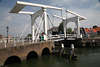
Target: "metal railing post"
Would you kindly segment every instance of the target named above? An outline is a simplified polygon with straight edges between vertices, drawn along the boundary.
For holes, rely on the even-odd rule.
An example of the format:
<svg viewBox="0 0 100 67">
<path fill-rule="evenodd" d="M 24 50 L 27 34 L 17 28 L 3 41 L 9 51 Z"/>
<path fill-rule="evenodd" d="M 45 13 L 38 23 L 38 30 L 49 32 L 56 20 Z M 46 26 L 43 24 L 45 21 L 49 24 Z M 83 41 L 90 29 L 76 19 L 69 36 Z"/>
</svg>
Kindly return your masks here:
<svg viewBox="0 0 100 67">
<path fill-rule="evenodd" d="M 4 44 L 5 48 L 7 47 L 7 43 L 5 39 L 4 42 L 5 46 Z"/>
<path fill-rule="evenodd" d="M 22 37 L 22 42 L 24 46 L 24 39 Z"/>
<path fill-rule="evenodd" d="M 14 40 L 14 46 L 16 46 L 16 42 L 14 37 L 13 42 Z"/>
</svg>

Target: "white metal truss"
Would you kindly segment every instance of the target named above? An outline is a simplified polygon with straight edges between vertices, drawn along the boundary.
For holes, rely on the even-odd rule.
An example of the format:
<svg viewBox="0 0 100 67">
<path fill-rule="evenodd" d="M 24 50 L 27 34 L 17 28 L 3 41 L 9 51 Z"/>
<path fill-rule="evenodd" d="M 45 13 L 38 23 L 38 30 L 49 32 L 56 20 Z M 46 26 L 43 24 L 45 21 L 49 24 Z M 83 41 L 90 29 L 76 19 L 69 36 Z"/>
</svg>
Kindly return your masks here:
<svg viewBox="0 0 100 67">
<path fill-rule="evenodd" d="M 43 15 L 44 25 L 45 39 L 46 41 L 47 39 L 47 26 L 48 28 L 47 24 L 48 26 L 47 21 L 48 23 L 47 18 L 47 14 L 46 9 L 53 9 L 62 11 L 62 8 L 60 8 L 52 6 L 45 5 L 32 3 L 20 1 L 17 1 L 15 6 L 14 7 L 10 12 L 11 13 L 21 13 L 31 15 L 31 19 L 32 33 L 32 40 L 34 43 L 35 37 L 35 26 L 34 28 L 35 19 L 40 16 Z M 38 7 L 42 8 L 41 9 L 34 13 L 35 12 L 20 11 L 26 6 Z"/>
<path fill-rule="evenodd" d="M 35 30 L 35 40 L 38 40 L 39 38 L 40 33 L 43 32 L 41 27 L 43 26 L 43 15 L 38 19 L 40 20 L 35 23 L 36 32 Z M 37 22 L 38 22 L 38 23 L 37 24 Z"/>
<path fill-rule="evenodd" d="M 66 27 L 69 22 L 74 22 L 77 27 L 77 32 L 76 30 L 77 35 L 76 33 L 78 39 L 79 37 L 80 39 L 80 26 L 79 21 L 84 20 L 88 19 L 87 18 L 80 15 L 76 13 L 69 10 L 66 10 L 67 13 L 71 13 L 69 14 L 75 15 L 75 17 L 68 18 L 64 18 L 60 16 L 54 15 L 54 16 L 58 18 L 63 19 L 62 21 L 65 23 L 63 23 L 64 31 L 64 35 L 66 39 Z"/>
<path fill-rule="evenodd" d="M 66 17 L 64 24 L 65 30 L 63 31 L 66 32 L 66 31 L 66 27 L 69 22 L 74 22 L 77 28 L 76 32 L 76 36 L 77 38 L 81 38 L 80 33 L 80 23 L 79 22 L 83 20 L 86 20 L 87 18 L 76 13 L 72 11 L 68 10 L 66 10 L 66 12 L 71 14 L 75 16 L 75 17 L 68 18 L 68 20 Z M 65 32 L 65 36 L 66 36 L 66 33 Z"/>
</svg>

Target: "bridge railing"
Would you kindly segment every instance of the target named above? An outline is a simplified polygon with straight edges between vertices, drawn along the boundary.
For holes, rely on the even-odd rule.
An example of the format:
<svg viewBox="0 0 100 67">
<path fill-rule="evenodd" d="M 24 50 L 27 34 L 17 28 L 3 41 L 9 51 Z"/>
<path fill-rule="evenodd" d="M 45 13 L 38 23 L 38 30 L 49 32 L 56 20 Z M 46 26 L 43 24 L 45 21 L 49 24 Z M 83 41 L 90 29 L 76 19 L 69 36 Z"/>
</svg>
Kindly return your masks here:
<svg viewBox="0 0 100 67">
<path fill-rule="evenodd" d="M 76 34 L 67 34 L 67 36 L 65 37 L 72 38 L 76 38 L 77 37 Z"/>
<path fill-rule="evenodd" d="M 26 45 L 34 43 L 42 42 L 46 40 L 41 40 L 41 38 L 39 39 L 37 39 L 34 41 L 33 42 L 31 37 L 26 38 L 22 37 L 23 38 L 17 37 L 13 37 L 11 38 L 4 38 L 0 39 L 0 48 L 14 47 L 17 46 Z M 60 39 L 65 36 L 61 35 L 50 35 L 52 36 L 48 36 L 48 40 L 55 40 Z"/>
<path fill-rule="evenodd" d="M 64 40 L 65 36 L 64 38 L 64 34 L 61 34 L 57 35 L 51 35 L 47 38 L 50 40 L 59 41 L 60 40 Z M 66 38 L 68 39 L 72 39 L 72 40 L 76 38 L 78 36 L 75 34 L 67 34 Z"/>
<path fill-rule="evenodd" d="M 43 41 L 45 40 L 42 40 L 38 39 L 33 42 L 31 37 L 27 38 L 21 37 L 23 38 L 17 37 L 14 37 L 10 38 L 4 38 L 0 39 L 0 48 L 14 47 L 17 46 L 26 45 L 39 42 Z M 54 41 L 57 40 L 55 41 L 62 40 L 64 39 L 64 34 L 59 34 L 61 35 L 54 35 L 48 36 L 48 40 L 52 40 Z M 77 36 L 74 34 L 75 35 L 67 34 L 67 38 L 73 38 Z"/>
<path fill-rule="evenodd" d="M 4 38 L 0 39 L 0 48 L 5 48 L 10 47 L 19 46 L 29 44 L 33 43 L 32 42 L 32 38 L 24 38 L 15 37 L 11 38 Z"/>
</svg>

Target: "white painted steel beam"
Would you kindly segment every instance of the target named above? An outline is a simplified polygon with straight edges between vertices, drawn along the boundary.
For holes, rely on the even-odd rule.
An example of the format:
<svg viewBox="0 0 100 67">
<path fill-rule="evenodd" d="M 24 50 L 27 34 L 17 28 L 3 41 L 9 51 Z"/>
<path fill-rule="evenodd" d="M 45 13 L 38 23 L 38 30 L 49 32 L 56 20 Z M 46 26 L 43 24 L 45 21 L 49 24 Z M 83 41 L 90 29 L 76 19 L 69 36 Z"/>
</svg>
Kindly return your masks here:
<svg viewBox="0 0 100 67">
<path fill-rule="evenodd" d="M 24 14 L 33 15 L 35 13 L 33 12 L 25 11 L 21 11 L 17 13 Z"/>
<path fill-rule="evenodd" d="M 80 38 L 80 26 L 79 21 L 79 17 L 76 18 L 77 21 L 75 21 L 77 28 L 77 38 Z"/>
<path fill-rule="evenodd" d="M 86 20 L 87 18 L 76 13 L 69 10 L 66 10 L 66 12 L 67 12 L 74 15 L 79 17 L 79 20 Z"/>
<path fill-rule="evenodd" d="M 32 40 L 34 43 L 35 39 L 35 32 L 36 34 L 34 24 L 37 17 L 42 16 L 43 12 L 43 10 L 41 9 L 39 10 L 33 14 L 31 16 L 32 23 L 31 21 L 32 29 Z"/>
<path fill-rule="evenodd" d="M 31 14 L 31 28 L 32 40 L 33 44 L 35 40 L 35 28 L 33 23 L 35 22 L 34 17 L 33 18 Z"/>
<path fill-rule="evenodd" d="M 67 18 L 67 19 L 60 16 L 54 15 L 53 16 L 64 20 L 68 20 L 68 22 L 74 22 L 74 19 L 77 17 L 75 16 L 76 17 Z M 79 18 L 79 21 L 84 20 L 81 18 Z"/>
<path fill-rule="evenodd" d="M 45 5 L 32 3 L 29 2 L 17 1 L 17 4 L 27 6 L 39 7 L 43 8 L 47 8 L 59 10 L 62 10 L 62 8 L 60 8 L 52 6 Z"/>
<path fill-rule="evenodd" d="M 9 12 L 12 13 L 17 13 L 22 10 L 25 6 L 29 6 L 38 7 L 45 8 L 58 10 L 62 10 L 62 8 L 60 8 L 52 6 L 45 5 L 32 3 L 29 2 L 17 1 L 15 7 Z"/>
<path fill-rule="evenodd" d="M 48 27 L 48 25 L 47 16 L 46 9 L 43 9 L 44 13 L 43 12 L 44 16 L 44 29 L 45 35 L 44 36 L 44 40 L 45 40 L 49 39 L 47 37 L 48 34 L 47 33 L 48 29 L 47 31 Z"/>
<path fill-rule="evenodd" d="M 65 20 L 66 19 L 62 17 L 57 15 L 52 15 L 55 17 Z"/>
</svg>

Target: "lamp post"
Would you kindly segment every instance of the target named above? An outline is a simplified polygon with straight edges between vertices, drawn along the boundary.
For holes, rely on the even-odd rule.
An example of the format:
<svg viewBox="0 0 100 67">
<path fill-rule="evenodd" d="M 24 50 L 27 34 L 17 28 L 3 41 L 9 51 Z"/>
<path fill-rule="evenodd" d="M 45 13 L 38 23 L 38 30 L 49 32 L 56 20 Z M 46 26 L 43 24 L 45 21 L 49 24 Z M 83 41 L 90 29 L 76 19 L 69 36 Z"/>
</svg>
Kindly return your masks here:
<svg viewBox="0 0 100 67">
<path fill-rule="evenodd" d="M 6 29 L 7 35 L 7 44 L 8 42 L 8 37 L 9 27 L 7 25 Z"/>
</svg>

